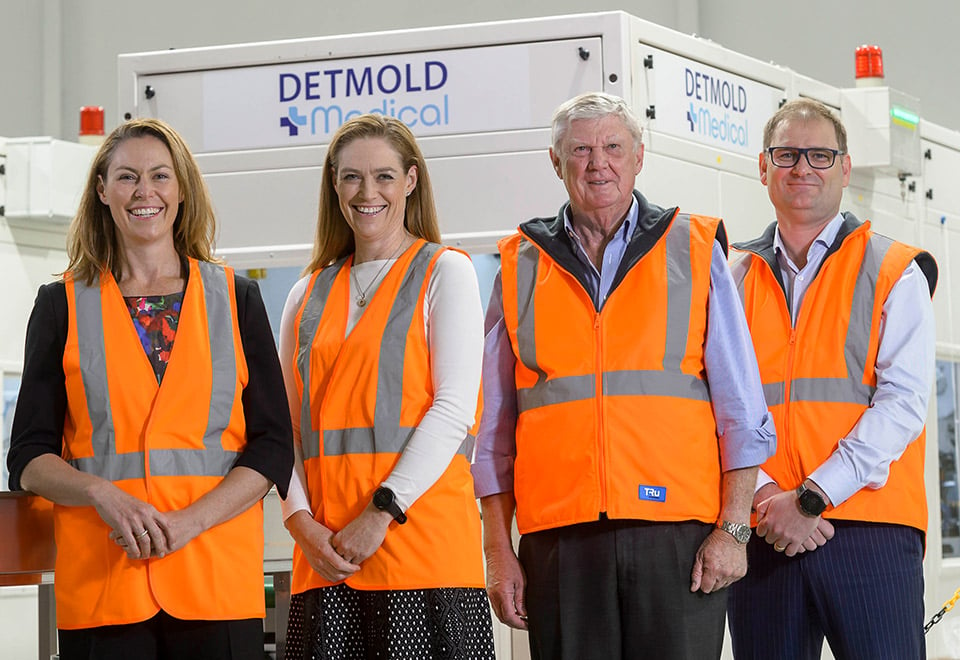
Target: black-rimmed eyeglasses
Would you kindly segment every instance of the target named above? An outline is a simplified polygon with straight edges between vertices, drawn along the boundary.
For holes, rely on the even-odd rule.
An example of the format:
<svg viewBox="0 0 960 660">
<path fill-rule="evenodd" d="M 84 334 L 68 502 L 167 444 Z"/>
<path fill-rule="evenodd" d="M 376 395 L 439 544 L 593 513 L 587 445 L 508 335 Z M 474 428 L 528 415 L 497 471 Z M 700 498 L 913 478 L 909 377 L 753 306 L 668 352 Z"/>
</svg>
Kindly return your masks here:
<svg viewBox="0 0 960 660">
<path fill-rule="evenodd" d="M 845 155 L 843 151 L 829 148 L 805 148 L 783 147 L 769 147 L 767 151 L 771 161 L 775 166 L 783 168 L 792 168 L 798 163 L 802 154 L 805 158 L 809 166 L 814 169 L 829 169 L 834 165 L 837 156 Z"/>
</svg>

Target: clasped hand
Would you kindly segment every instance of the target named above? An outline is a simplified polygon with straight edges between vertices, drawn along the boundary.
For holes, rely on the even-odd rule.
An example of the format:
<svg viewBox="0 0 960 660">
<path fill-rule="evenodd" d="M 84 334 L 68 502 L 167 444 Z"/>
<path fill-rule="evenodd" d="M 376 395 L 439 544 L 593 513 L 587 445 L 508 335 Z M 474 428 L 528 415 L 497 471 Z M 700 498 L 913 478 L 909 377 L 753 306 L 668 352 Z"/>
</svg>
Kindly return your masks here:
<svg viewBox="0 0 960 660">
<path fill-rule="evenodd" d="M 134 560 L 142 560 L 152 557 L 161 558 L 184 547 L 187 543 L 201 533 L 202 527 L 192 514 L 190 507 L 182 510 L 161 513 L 155 507 L 132 496 L 126 495 L 133 501 L 132 506 L 121 508 L 121 515 L 114 518 L 115 523 L 103 518 L 112 528 L 108 537 L 125 551 L 128 558 Z"/>
<path fill-rule="evenodd" d="M 334 583 L 343 581 L 361 569 L 362 562 L 372 556 L 382 544 L 392 518 L 389 514 L 378 510 L 370 504 L 364 511 L 337 533 L 317 521 L 306 511 L 298 511 L 287 519 L 286 525 L 312 568 L 326 580 Z"/>
<path fill-rule="evenodd" d="M 774 550 L 781 551 L 791 557 L 803 552 L 815 550 L 823 545 L 834 536 L 834 527 L 829 521 L 819 516 L 815 517 L 805 515 L 799 508 L 796 495 L 793 491 L 782 491 L 778 487 L 771 485 L 758 491 L 757 496 L 759 502 L 755 504 L 758 520 L 756 534 L 774 546 Z M 774 490 L 775 494 L 769 495 Z"/>
</svg>

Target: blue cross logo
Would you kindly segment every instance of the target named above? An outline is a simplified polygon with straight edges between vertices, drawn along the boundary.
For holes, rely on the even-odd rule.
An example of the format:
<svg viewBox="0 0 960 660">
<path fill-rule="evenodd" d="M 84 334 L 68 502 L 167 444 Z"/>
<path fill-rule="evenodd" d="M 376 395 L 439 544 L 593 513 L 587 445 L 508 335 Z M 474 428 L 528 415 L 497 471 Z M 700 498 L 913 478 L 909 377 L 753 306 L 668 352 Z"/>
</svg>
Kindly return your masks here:
<svg viewBox="0 0 960 660">
<path fill-rule="evenodd" d="M 289 131 L 289 136 L 296 136 L 299 134 L 299 130 L 298 126 L 307 126 L 307 117 L 299 115 L 295 106 L 291 106 L 288 110 L 288 117 L 281 117 L 280 122 L 281 127 L 286 127 Z"/>
</svg>

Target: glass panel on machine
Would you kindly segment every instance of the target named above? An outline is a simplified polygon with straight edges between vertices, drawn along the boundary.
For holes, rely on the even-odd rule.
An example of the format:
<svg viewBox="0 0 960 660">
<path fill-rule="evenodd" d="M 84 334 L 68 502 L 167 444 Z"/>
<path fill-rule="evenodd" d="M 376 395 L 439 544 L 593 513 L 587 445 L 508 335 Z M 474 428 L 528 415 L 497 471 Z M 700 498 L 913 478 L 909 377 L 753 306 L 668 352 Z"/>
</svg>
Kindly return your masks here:
<svg viewBox="0 0 960 660">
<path fill-rule="evenodd" d="M 4 373 L 3 378 L 3 399 L 0 420 L 0 435 L 2 435 L 2 445 L 0 445 L 0 491 L 9 491 L 8 480 L 8 474 L 6 464 L 6 458 L 10 443 L 10 439 L 14 413 L 20 382 L 20 374 Z"/>
<path fill-rule="evenodd" d="M 487 308 L 495 277 L 499 269 L 500 261 L 500 257 L 498 253 L 492 254 L 472 254 L 471 257 L 478 278 L 481 301 L 485 313 Z"/>
<path fill-rule="evenodd" d="M 958 486 L 957 408 L 957 371 L 960 364 L 948 361 L 938 360 L 936 370 L 936 383 L 940 477 L 940 498 L 942 541 L 943 558 L 960 557 L 960 490 Z"/>
<path fill-rule="evenodd" d="M 280 324 L 283 308 L 288 294 L 293 286 L 300 278 L 303 266 L 293 266 L 291 267 L 277 267 L 250 269 L 241 273 L 257 282 L 264 302 L 275 341 L 279 345 Z"/>
</svg>

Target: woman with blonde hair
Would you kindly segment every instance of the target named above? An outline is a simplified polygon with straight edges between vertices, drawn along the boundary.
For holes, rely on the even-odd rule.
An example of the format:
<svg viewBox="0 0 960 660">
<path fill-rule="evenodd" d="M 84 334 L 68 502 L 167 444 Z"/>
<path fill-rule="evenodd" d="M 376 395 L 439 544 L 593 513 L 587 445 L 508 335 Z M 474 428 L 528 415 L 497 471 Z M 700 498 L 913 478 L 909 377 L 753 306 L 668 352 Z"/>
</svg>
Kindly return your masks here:
<svg viewBox="0 0 960 660">
<path fill-rule="evenodd" d="M 347 121 L 332 138 L 323 167 L 314 258 L 288 297 L 281 324 L 280 352 L 294 430 L 296 457 L 289 498 L 284 503 L 285 524 L 296 541 L 287 647 L 287 658 L 493 658 L 492 626 L 484 586 L 479 517 L 469 469 L 477 420 L 483 338 L 481 305 L 476 277 L 467 255 L 438 245 L 440 236 L 427 168 L 411 131 L 397 119 L 368 114 Z"/>
<path fill-rule="evenodd" d="M 28 325 L 24 367 L 8 459 L 11 489 L 27 489 L 53 501 L 58 552 L 55 574 L 60 659 L 258 659 L 263 657 L 263 527 L 260 500 L 274 483 L 284 495 L 292 464 L 289 417 L 286 413 L 280 369 L 267 316 L 256 285 L 213 258 L 214 214 L 199 168 L 179 134 L 159 119 L 138 119 L 120 125 L 108 136 L 95 157 L 68 243 L 69 265 L 61 280 L 41 287 Z"/>
</svg>

